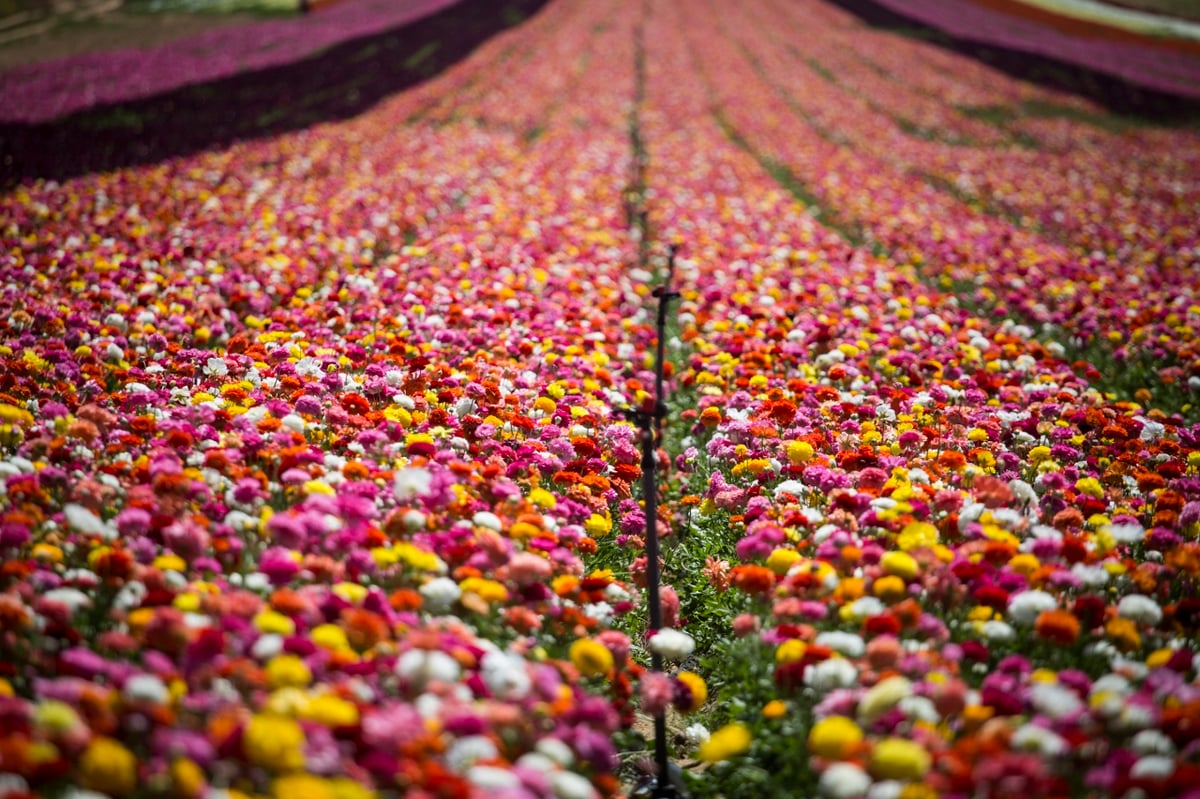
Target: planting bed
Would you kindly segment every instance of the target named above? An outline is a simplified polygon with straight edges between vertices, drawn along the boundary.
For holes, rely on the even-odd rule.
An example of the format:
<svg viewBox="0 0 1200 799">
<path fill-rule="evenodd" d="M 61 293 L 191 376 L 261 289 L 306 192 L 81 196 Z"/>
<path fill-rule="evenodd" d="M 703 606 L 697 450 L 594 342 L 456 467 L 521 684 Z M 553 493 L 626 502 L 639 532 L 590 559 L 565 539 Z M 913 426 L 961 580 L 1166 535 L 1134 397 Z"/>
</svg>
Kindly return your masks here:
<svg viewBox="0 0 1200 799">
<path fill-rule="evenodd" d="M 1199 287 L 1200 136 L 1193 127 L 1117 114 L 1093 100 L 1019 79 L 932 42 L 872 26 L 840 6 L 811 0 L 588 0 L 496 4 L 463 0 L 346 37 L 319 54 L 298 40 L 290 58 L 240 71 L 196 48 L 181 75 L 122 72 L 123 54 L 93 57 L 112 76 L 95 106 L 73 90 L 54 95 L 47 70 L 4 88 L 30 93 L 0 130 L 5 155 L 0 242 L 0 796 L 606 797 L 628 795 L 653 768 L 646 719 L 663 714 L 676 778 L 689 796 L 901 797 L 1196 796 L 1200 775 L 1200 416 Z M 658 453 L 663 630 L 648 630 L 641 434 L 627 411 L 653 402 L 656 294 L 674 247 L 676 300 L 667 319 L 667 413 Z M 327 11 L 364 22 L 371 3 L 346 0 Z"/>
</svg>

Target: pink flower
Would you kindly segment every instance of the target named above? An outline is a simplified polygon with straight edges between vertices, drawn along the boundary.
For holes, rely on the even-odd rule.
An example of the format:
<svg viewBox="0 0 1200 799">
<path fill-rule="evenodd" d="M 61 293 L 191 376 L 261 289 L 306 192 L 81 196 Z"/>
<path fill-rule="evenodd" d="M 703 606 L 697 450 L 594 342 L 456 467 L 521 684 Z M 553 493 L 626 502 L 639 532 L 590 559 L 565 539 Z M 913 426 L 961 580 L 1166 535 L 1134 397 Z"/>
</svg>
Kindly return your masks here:
<svg viewBox="0 0 1200 799">
<path fill-rule="evenodd" d="M 662 585 L 659 596 L 662 616 L 662 626 L 674 628 L 679 627 L 680 615 L 680 599 L 675 589 L 669 585 Z"/>
<path fill-rule="evenodd" d="M 546 558 L 530 552 L 519 552 L 512 555 L 508 563 L 508 577 L 519 586 L 524 586 L 545 581 L 551 576 L 552 566 Z"/>
<path fill-rule="evenodd" d="M 755 632 L 759 629 L 759 618 L 751 614 L 740 614 L 733 620 L 732 625 L 734 635 L 740 638 L 745 637 Z"/>
<path fill-rule="evenodd" d="M 671 702 L 674 695 L 674 689 L 671 679 L 666 675 L 660 672 L 646 672 L 640 679 L 640 692 L 643 711 L 652 716 L 656 716 L 664 711 Z"/>
<path fill-rule="evenodd" d="M 607 648 L 613 656 L 615 662 L 619 665 L 625 662 L 630 652 L 631 642 L 626 634 L 616 630 L 606 630 L 601 632 L 596 636 L 596 640 Z"/>
</svg>

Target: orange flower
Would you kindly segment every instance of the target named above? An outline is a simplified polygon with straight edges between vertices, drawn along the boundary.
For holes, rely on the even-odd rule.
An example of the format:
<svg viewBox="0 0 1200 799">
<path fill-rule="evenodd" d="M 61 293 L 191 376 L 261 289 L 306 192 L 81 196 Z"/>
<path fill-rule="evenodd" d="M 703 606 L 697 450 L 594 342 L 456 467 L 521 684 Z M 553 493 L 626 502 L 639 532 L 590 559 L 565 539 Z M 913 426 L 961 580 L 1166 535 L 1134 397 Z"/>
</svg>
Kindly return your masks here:
<svg viewBox="0 0 1200 799">
<path fill-rule="evenodd" d="M 1132 620 L 1120 617 L 1109 619 L 1105 626 L 1105 632 L 1119 649 L 1125 652 L 1135 651 L 1141 647 L 1141 638 L 1136 625 Z"/>
<path fill-rule="evenodd" d="M 1038 636 L 1051 642 L 1066 646 L 1073 644 L 1078 639 L 1081 629 L 1081 623 L 1073 614 L 1068 611 L 1058 609 L 1043 611 L 1035 620 L 1034 631 Z"/>
<path fill-rule="evenodd" d="M 390 637 L 390 630 L 387 621 L 377 613 L 360 608 L 348 608 L 342 611 L 342 620 L 345 626 L 347 637 L 352 648 L 361 653 L 370 650 L 379 643 L 386 640 Z"/>
<path fill-rule="evenodd" d="M 412 589 L 401 588 L 395 591 L 389 596 L 389 603 L 394 610 L 401 611 L 407 611 L 418 610 L 422 605 L 423 599 L 419 592 Z"/>
<path fill-rule="evenodd" d="M 751 564 L 743 564 L 733 568 L 730 577 L 730 583 L 735 587 L 751 595 L 766 595 L 774 588 L 776 579 L 775 573 L 767 567 Z"/>
<path fill-rule="evenodd" d="M 961 453 L 954 451 L 944 451 L 938 456 L 937 461 L 938 465 L 948 470 L 957 472 L 963 469 L 966 464 L 966 457 Z"/>
</svg>

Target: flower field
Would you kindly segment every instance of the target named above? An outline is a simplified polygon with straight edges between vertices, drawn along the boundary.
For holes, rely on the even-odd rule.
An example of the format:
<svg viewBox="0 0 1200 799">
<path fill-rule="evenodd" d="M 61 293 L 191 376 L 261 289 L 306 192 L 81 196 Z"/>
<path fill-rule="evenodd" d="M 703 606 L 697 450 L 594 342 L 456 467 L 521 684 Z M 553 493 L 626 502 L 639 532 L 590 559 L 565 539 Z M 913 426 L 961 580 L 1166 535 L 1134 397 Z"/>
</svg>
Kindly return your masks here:
<svg viewBox="0 0 1200 799">
<path fill-rule="evenodd" d="M 681 790 L 694 797 L 1200 797 L 1200 281 L 1200 132 L 1117 115 L 1092 101 L 1019 80 L 931 43 L 879 29 L 821 1 L 552 0 L 439 73 L 350 116 L 61 180 L 21 174 L 0 200 L 0 797 L 613 797 L 630 795 L 653 766 L 646 719 L 664 716 Z M 667 413 L 658 450 L 662 630 L 647 630 L 646 529 L 640 432 L 626 411 L 653 403 L 656 296 L 672 247 L 677 254 L 666 350 Z M 146 76 L 104 89 L 134 110 Z M 344 0 L 328 12 L 366 26 L 365 1 Z M 223 67 L 182 61 L 191 73 L 218 78 Z"/>
</svg>

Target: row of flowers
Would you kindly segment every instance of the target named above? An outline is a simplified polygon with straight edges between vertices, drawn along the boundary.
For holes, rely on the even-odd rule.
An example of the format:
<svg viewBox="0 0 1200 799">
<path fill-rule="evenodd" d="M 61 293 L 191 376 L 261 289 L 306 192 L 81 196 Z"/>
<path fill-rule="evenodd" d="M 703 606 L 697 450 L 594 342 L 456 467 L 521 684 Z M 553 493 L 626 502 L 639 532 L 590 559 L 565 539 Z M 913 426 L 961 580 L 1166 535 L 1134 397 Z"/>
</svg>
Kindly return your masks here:
<svg viewBox="0 0 1200 799">
<path fill-rule="evenodd" d="M 1056 331 L 1073 350 L 1089 347 L 1120 365 L 1151 360 L 1158 368 L 1149 389 L 1191 394 L 1199 384 L 1194 340 L 1194 282 L 1186 279 L 1195 261 L 1195 232 L 1186 219 L 1195 198 L 1195 136 L 1176 130 L 1169 149 L 1163 149 L 1164 131 L 1143 138 L 1112 135 L 1093 137 L 1095 151 L 1030 155 L 1018 147 L 994 148 L 933 142 L 905 132 L 893 116 L 871 108 L 869 102 L 801 67 L 808 56 L 771 31 L 787 28 L 778 18 L 739 15 L 736 19 L 719 17 L 721 29 L 734 45 L 707 53 L 697 68 L 709 70 L 715 102 L 726 124 L 763 157 L 792 171 L 822 205 L 834 209 L 864 241 L 884 248 L 895 258 L 920 265 L 925 273 L 996 313 Z M 1003 212 L 1007 202 L 1010 215 L 1055 221 L 1060 237 L 1035 232 L 1033 222 L 1012 220 Z M 975 193 L 998 208 L 989 213 L 970 199 Z M 1139 165 L 1135 178 L 1128 175 L 1126 158 Z M 910 71 L 920 72 L 921 59 L 914 57 Z M 846 80 L 870 70 L 861 64 Z"/>
<path fill-rule="evenodd" d="M 593 797 L 624 794 L 622 759 L 638 760 L 638 715 L 669 714 L 678 758 L 711 764 L 688 782 L 695 795 L 817 792 L 829 796 L 1180 794 L 1196 779 L 1200 428 L 1097 392 L 1054 343 L 999 315 L 975 316 L 904 262 L 877 255 L 821 225 L 764 167 L 763 151 L 797 171 L 835 168 L 821 189 L 834 214 L 901 238 L 920 215 L 971 248 L 998 229 L 963 221 L 960 206 L 908 177 L 866 143 L 881 115 L 826 117 L 852 147 L 830 148 L 780 95 L 783 33 L 802 22 L 757 3 L 738 16 L 696 15 L 686 3 L 555 3 L 440 76 L 352 120 L 154 165 L 56 183 L 28 182 L 1 198 L 0 444 L 3 448 L 0 592 L 0 792 L 18 794 Z M 667 344 L 673 403 L 665 444 L 663 631 L 646 637 L 639 433 L 620 411 L 648 400 L 654 274 L 664 255 L 645 235 L 680 246 L 678 325 Z M 979 289 L 1005 295 L 990 249 L 972 249 L 989 268 Z M 995 98 L 1023 98 L 1029 89 L 995 75 Z M 645 670 L 651 650 L 672 664 L 665 674 Z M 836 32 L 837 17 L 818 12 L 807 23 Z M 1037 272 L 1061 290 L 1061 272 Z"/>
<path fill-rule="evenodd" d="M 821 144 L 794 132 L 797 117 L 754 82 L 754 73 L 738 55 L 738 24 L 732 17 L 692 28 L 691 40 L 652 49 L 647 124 L 653 192 L 664 199 L 657 222 L 664 237 L 681 236 L 703 250 L 687 279 L 711 288 L 683 294 L 686 348 L 676 385 L 687 397 L 680 457 L 683 515 L 664 555 L 691 630 L 715 652 L 707 673 L 722 703 L 708 719 L 715 728 L 696 757 L 719 761 L 691 785 L 701 796 L 745 790 L 849 796 L 1126 794 L 1173 795 L 1191 787 L 1197 669 L 1195 646 L 1199 502 L 1197 428 L 1101 395 L 1062 358 L 1062 345 L 1035 341 L 1020 324 L 978 318 L 920 282 L 914 269 L 875 259 L 825 238 L 714 122 L 698 125 L 716 94 L 737 131 L 752 143 L 774 141 L 783 157 Z M 846 167 L 836 174 L 849 194 L 891 179 L 877 161 L 878 174 Z M 663 14 L 646 38 L 660 43 L 679 21 Z M 668 80 L 689 67 L 709 76 L 710 86 Z M 712 186 L 736 186 L 737 199 L 713 197 Z M 865 135 L 845 119 L 833 128 L 851 138 Z M 798 762 L 791 753 L 801 741 L 813 757 Z M 758 48 L 757 64 L 770 64 L 767 47 Z M 729 625 L 710 632 L 709 614 Z"/>
<path fill-rule="evenodd" d="M 314 16 L 286 16 L 227 26 L 148 49 L 121 49 L 79 54 L 12 67 L 0 74 L 0 90 L 8 100 L 0 111 L 0 120 L 7 122 L 44 122 L 89 108 L 136 100 L 182 87 L 227 78 L 239 73 L 290 64 L 329 47 L 403 26 L 452 6 L 456 0 L 405 0 L 401 2 L 379 2 L 375 0 L 353 0 L 322 7 Z"/>
</svg>

